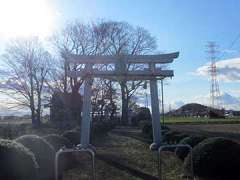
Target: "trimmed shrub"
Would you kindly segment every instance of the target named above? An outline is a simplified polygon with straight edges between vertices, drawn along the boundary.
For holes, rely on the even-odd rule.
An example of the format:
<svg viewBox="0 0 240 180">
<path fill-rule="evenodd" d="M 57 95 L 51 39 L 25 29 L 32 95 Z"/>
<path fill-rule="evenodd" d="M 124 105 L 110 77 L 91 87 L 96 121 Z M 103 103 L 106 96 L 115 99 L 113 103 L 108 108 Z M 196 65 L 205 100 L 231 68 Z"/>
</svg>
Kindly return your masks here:
<svg viewBox="0 0 240 180">
<path fill-rule="evenodd" d="M 113 123 L 109 122 L 95 122 L 97 123 L 93 123 L 91 130 L 91 134 L 93 138 L 98 136 L 105 135 L 115 127 L 115 125 Z"/>
<path fill-rule="evenodd" d="M 61 148 L 63 147 L 70 148 L 74 145 L 66 138 L 62 136 L 55 134 L 50 134 L 48 135 L 43 137 L 45 140 L 53 146 L 56 152 Z"/>
<path fill-rule="evenodd" d="M 174 138 L 174 142 L 177 144 L 183 139 L 187 137 L 188 137 L 188 135 L 183 133 L 178 133 L 180 134 L 176 134 L 173 138 Z"/>
<path fill-rule="evenodd" d="M 167 132 L 166 132 L 163 138 L 164 142 L 168 143 L 169 144 L 175 144 L 182 140 L 182 139 L 187 137 L 189 135 L 178 132 L 174 131 L 169 131 Z"/>
<path fill-rule="evenodd" d="M 146 120 L 151 121 L 152 118 L 151 117 L 150 109 L 146 107 L 140 107 L 138 110 L 136 117 L 137 121 L 140 122 L 138 121 L 142 121 Z"/>
<path fill-rule="evenodd" d="M 18 142 L 8 140 L 0 139 L 0 157 L 1 161 L 0 166 L 0 179 L 7 180 L 35 180 L 37 176 L 37 171 L 38 165 L 34 156 L 32 152 L 31 152 L 21 144 L 17 143 Z"/>
<path fill-rule="evenodd" d="M 66 138 L 62 136 L 55 134 L 51 134 L 44 137 L 44 139 L 48 141 L 54 148 L 56 152 L 61 148 L 64 146 L 67 148 L 69 148 L 73 147 L 73 144 Z M 62 172 L 64 170 L 71 169 L 73 167 L 74 157 L 71 153 L 67 153 L 69 154 L 64 154 L 60 155 L 59 160 L 59 171 Z"/>
<path fill-rule="evenodd" d="M 153 133 L 152 126 L 151 122 L 148 122 L 146 121 L 141 124 L 142 129 L 141 127 L 142 131 L 142 134 L 147 138 L 153 139 Z"/>
<path fill-rule="evenodd" d="M 191 137 L 186 137 L 182 139 L 179 143 L 180 144 L 186 144 L 192 147 L 193 148 L 198 144 L 206 138 L 202 136 L 189 136 Z M 189 148 L 185 147 L 180 147 L 176 149 L 175 152 L 178 158 L 182 160 L 183 161 L 187 156 L 189 152 Z"/>
<path fill-rule="evenodd" d="M 77 145 L 80 144 L 80 132 L 78 131 L 72 130 L 68 130 L 70 131 L 66 131 L 61 135 L 64 137 L 68 139 L 73 145 Z"/>
<path fill-rule="evenodd" d="M 151 122 L 151 114 L 149 108 L 145 107 L 140 107 L 140 109 L 139 107 L 135 113 L 134 111 L 132 118 L 131 116 L 131 121 L 132 125 L 136 126 L 140 124 L 144 121 L 147 122 Z"/>
<path fill-rule="evenodd" d="M 55 151 L 53 147 L 44 139 L 36 135 L 25 135 L 16 139 L 16 142 L 23 144 L 26 147 L 31 151 L 33 152 L 39 165 L 39 177 L 41 180 L 45 180 L 52 179 L 54 176 L 54 167 Z"/>
<path fill-rule="evenodd" d="M 142 128 L 142 133 L 146 135 L 148 135 L 152 134 L 152 124 L 150 123 L 145 123 Z"/>
<path fill-rule="evenodd" d="M 240 144 L 229 139 L 217 137 L 218 138 L 209 138 L 203 141 L 197 145 L 193 148 L 193 164 L 194 176 L 203 179 L 221 180 L 240 179 L 239 169 L 240 165 L 240 155 L 239 157 L 240 149 Z M 185 160 L 184 165 L 186 172 L 189 170 L 190 164 L 190 155 Z"/>
<path fill-rule="evenodd" d="M 142 122 L 141 126 L 142 132 L 145 136 L 151 139 L 153 138 L 153 136 L 152 123 L 150 122 L 144 121 L 146 122 Z M 169 132 L 169 128 L 166 126 L 161 126 L 162 133 L 163 135 L 163 131 L 165 134 L 168 130 Z"/>
</svg>

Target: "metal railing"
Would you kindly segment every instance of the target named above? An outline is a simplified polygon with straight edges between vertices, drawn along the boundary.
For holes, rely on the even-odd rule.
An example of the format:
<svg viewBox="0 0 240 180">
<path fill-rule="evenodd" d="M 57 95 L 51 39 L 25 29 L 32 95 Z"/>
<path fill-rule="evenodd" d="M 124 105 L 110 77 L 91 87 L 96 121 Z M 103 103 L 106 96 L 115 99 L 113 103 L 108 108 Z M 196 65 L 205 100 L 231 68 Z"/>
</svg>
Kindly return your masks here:
<svg viewBox="0 0 240 180">
<path fill-rule="evenodd" d="M 55 158 L 55 180 L 59 180 L 59 157 L 64 154 L 71 153 L 79 153 L 86 152 L 91 155 L 92 169 L 91 174 L 92 180 L 96 180 L 96 176 L 95 163 L 95 152 L 92 148 L 88 147 L 75 146 L 75 147 L 70 149 L 68 148 L 62 147 L 64 148 L 62 148 L 56 153 Z"/>
</svg>

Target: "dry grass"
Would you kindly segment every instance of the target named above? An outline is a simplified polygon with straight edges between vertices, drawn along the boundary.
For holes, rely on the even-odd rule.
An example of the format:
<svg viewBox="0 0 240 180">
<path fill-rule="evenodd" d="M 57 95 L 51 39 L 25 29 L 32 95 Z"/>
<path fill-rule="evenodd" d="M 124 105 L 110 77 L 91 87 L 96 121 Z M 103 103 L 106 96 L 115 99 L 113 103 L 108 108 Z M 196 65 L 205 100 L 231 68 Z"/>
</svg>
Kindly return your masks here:
<svg viewBox="0 0 240 180">
<path fill-rule="evenodd" d="M 157 164 L 158 157 L 156 152 L 151 152 L 149 149 L 149 145 L 141 142 L 137 140 L 130 137 L 126 137 L 110 133 L 109 136 L 104 137 L 96 141 L 97 153 L 99 155 L 105 155 L 109 157 L 113 160 L 117 162 L 127 166 L 135 169 L 139 171 L 153 176 L 158 177 Z M 120 180 L 124 179 L 129 180 L 135 180 L 142 179 L 144 178 L 137 177 L 126 171 L 121 170 L 117 167 L 108 164 L 100 160 L 96 160 L 97 178 L 99 180 Z M 173 153 L 167 153 L 163 152 L 163 162 L 164 176 L 167 176 L 166 180 L 173 180 L 180 179 L 181 174 L 182 176 L 181 161 L 177 160 Z M 86 166 L 79 166 L 79 167 L 66 172 L 65 172 L 63 180 L 87 180 L 91 178 L 89 176 L 91 168 Z"/>
<path fill-rule="evenodd" d="M 225 133 L 231 133 L 240 134 L 240 124 L 202 124 L 200 125 L 171 125 L 172 128 L 184 131 L 197 132 L 205 131 L 208 132 Z"/>
</svg>

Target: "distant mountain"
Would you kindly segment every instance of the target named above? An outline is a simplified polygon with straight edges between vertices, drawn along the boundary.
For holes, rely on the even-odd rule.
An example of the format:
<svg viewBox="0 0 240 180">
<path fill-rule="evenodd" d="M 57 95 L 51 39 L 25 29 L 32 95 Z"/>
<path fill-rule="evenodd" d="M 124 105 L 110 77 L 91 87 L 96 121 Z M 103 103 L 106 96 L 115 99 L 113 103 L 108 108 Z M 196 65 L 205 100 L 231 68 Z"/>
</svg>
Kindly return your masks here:
<svg viewBox="0 0 240 180">
<path fill-rule="evenodd" d="M 218 109 L 214 109 L 210 107 L 196 103 L 188 103 L 190 104 L 186 104 L 175 110 L 169 112 L 165 115 L 174 116 L 199 116 L 203 117 L 204 116 L 208 116 L 209 114 L 210 111 L 211 113 L 210 112 L 211 115 L 209 116 L 213 116 L 215 115 L 219 116 L 219 117 L 224 115 L 224 111 Z M 225 115 L 228 116 L 240 116 L 240 111 L 230 110 L 225 110 Z"/>
<path fill-rule="evenodd" d="M 240 111 L 240 97 L 235 94 L 235 95 L 226 92 L 222 92 L 219 97 L 215 97 L 217 98 L 215 99 L 219 101 L 218 104 L 228 110 L 230 109 L 233 110 Z M 194 97 L 190 100 L 188 100 L 188 102 L 192 102 L 206 105 L 207 107 L 211 101 L 210 102 L 210 98 L 209 94 L 205 95 L 201 95 Z M 175 106 L 175 109 L 181 107 L 179 106 Z"/>
<path fill-rule="evenodd" d="M 204 116 L 208 114 L 208 107 L 197 103 L 189 103 L 191 104 L 186 104 L 182 106 L 176 110 L 171 111 L 167 113 L 167 115 L 176 116 Z"/>
</svg>

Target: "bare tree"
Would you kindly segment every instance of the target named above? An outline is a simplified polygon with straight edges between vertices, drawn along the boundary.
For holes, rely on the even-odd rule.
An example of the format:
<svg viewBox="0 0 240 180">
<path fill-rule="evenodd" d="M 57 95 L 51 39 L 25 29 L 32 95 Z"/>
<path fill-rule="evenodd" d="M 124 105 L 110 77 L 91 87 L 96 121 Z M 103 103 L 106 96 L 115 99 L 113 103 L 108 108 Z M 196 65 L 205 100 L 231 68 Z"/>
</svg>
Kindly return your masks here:
<svg viewBox="0 0 240 180">
<path fill-rule="evenodd" d="M 113 55 L 117 56 L 128 55 L 139 55 L 152 53 L 156 48 L 156 43 L 155 38 L 151 36 L 149 32 L 143 28 L 139 27 L 134 27 L 125 22 L 105 21 L 100 21 L 102 22 L 84 25 L 84 24 L 77 22 L 72 23 L 67 25 L 60 35 L 54 37 L 54 43 L 61 55 L 63 60 L 63 67 L 64 71 L 63 80 L 64 92 L 70 91 L 73 93 L 78 92 L 80 87 L 83 83 L 85 79 L 79 78 L 68 78 L 66 72 L 70 70 L 74 71 L 81 70 L 81 67 L 74 65 L 70 67 L 67 63 L 65 55 L 67 53 L 73 53 L 79 55 Z M 129 101 L 137 89 L 142 85 L 142 81 L 129 81 L 122 79 L 119 83 L 121 89 L 122 99 L 122 120 L 128 120 L 128 115 Z M 125 70 L 134 69 L 140 69 L 145 67 L 138 65 L 129 64 L 124 67 Z"/>
<path fill-rule="evenodd" d="M 16 39 L 11 41 L 8 45 L 3 56 L 3 60 L 4 64 L 1 73 L 2 80 L 1 93 L 7 95 L 14 100 L 14 107 L 26 107 L 30 108 L 31 113 L 32 123 L 34 127 L 39 127 L 41 123 L 41 118 L 43 99 L 46 87 L 45 83 L 47 79 L 47 77 L 50 67 L 51 60 L 51 56 L 43 47 L 37 38 L 31 38 L 27 39 Z"/>
<path fill-rule="evenodd" d="M 104 79 L 98 79 L 93 83 L 93 87 L 92 106 L 92 111 L 93 115 L 97 113 L 97 117 L 101 117 L 100 118 L 101 121 L 105 116 L 107 114 L 111 120 L 114 119 L 114 115 L 116 114 L 116 107 L 118 96 L 117 98 L 116 91 L 116 87 L 114 87 L 114 85 L 112 81 Z"/>
<path fill-rule="evenodd" d="M 156 50 L 156 40 L 148 31 L 141 27 L 137 27 L 135 28 L 128 24 L 124 22 L 117 22 L 109 21 L 104 23 L 107 28 L 108 32 L 108 53 L 112 55 L 120 56 L 125 55 L 140 55 L 147 54 L 151 53 Z M 128 81 L 124 80 L 119 81 L 122 97 L 122 121 L 128 121 L 128 115 L 129 103 L 131 98 L 138 88 L 143 85 L 142 81 Z M 127 64 L 124 68 L 124 70 L 135 70 L 145 68 L 141 65 Z"/>
<path fill-rule="evenodd" d="M 82 67 L 75 64 L 71 66 L 67 63 L 66 54 L 71 53 L 79 55 L 100 55 L 105 53 L 107 49 L 106 37 L 106 33 L 105 26 L 100 24 L 95 23 L 89 24 L 84 24 L 77 21 L 72 23 L 67 24 L 65 28 L 59 33 L 55 35 L 52 39 L 53 44 L 57 49 L 62 59 L 63 76 L 62 81 L 63 79 L 64 92 L 69 92 L 70 90 L 73 94 L 78 93 L 79 89 L 83 83 L 83 78 L 68 78 L 66 72 L 69 70 L 76 71 L 82 68 Z"/>
</svg>

